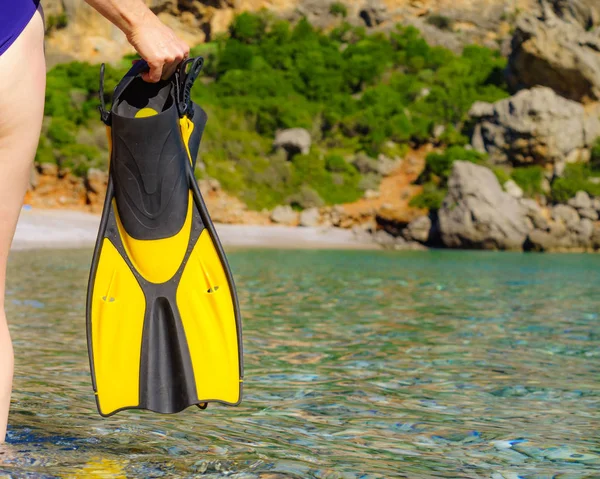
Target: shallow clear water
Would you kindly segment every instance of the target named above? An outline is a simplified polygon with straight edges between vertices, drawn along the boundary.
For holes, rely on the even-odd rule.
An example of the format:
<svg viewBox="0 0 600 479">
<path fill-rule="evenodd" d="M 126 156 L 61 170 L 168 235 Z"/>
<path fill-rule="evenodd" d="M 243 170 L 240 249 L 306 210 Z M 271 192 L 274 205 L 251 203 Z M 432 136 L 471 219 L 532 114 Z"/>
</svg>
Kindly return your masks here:
<svg viewBox="0 0 600 479">
<path fill-rule="evenodd" d="M 600 478 L 600 256 L 441 252 L 425 253 L 249 251 L 229 255 L 237 279 L 244 319 L 246 376 L 244 401 L 238 409 L 211 405 L 207 411 L 192 409 L 173 417 L 130 411 L 105 420 L 97 415 L 89 375 L 85 334 L 84 304 L 90 251 L 55 252 L 16 252 L 11 259 L 7 306 L 18 359 L 8 445 L 0 450 L 0 478 L 102 477 L 363 478 L 396 477 L 423 478 Z"/>
</svg>

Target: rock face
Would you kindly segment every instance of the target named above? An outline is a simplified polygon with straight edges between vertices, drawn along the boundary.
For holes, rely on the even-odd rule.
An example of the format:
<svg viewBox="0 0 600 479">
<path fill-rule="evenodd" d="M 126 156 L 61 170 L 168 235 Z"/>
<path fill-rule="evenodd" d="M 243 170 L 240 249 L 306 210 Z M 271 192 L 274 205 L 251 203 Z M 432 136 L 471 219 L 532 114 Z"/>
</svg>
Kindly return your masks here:
<svg viewBox="0 0 600 479">
<path fill-rule="evenodd" d="M 426 250 L 427 248 L 418 242 L 407 240 L 402 237 L 392 235 L 383 230 L 377 230 L 370 236 L 370 240 L 381 246 L 382 248 L 386 249 L 410 251 L 417 251 Z"/>
<path fill-rule="evenodd" d="M 580 25 L 587 30 L 590 30 L 599 25 L 600 25 L 600 4 L 595 0 L 551 0 L 546 4 L 552 8 L 555 14 L 565 21 L 570 22 L 574 22 Z"/>
<path fill-rule="evenodd" d="M 453 248 L 520 250 L 525 242 L 529 228 L 519 202 L 515 198 L 504 192 L 491 170 L 465 161 L 455 161 L 448 185 L 448 193 L 439 212 L 439 226 L 443 245 Z"/>
<path fill-rule="evenodd" d="M 420 216 L 409 223 L 407 227 L 402 232 L 404 238 L 408 241 L 414 241 L 425 244 L 429 241 L 430 234 L 432 227 L 432 223 L 431 219 L 427 216 Z"/>
<path fill-rule="evenodd" d="M 294 129 L 281 130 L 277 134 L 273 144 L 274 148 L 283 148 L 288 153 L 288 157 L 291 157 L 297 154 L 309 154 L 312 143 L 311 135 L 307 130 L 300 128 L 292 128 Z"/>
<path fill-rule="evenodd" d="M 288 204 L 284 206 L 277 206 L 273 211 L 271 215 L 271 220 L 275 223 L 286 225 L 297 225 L 299 220 L 299 214 L 292 209 Z"/>
<path fill-rule="evenodd" d="M 516 165 L 558 163 L 589 158 L 589 148 L 600 134 L 599 108 L 585 108 L 579 103 L 563 98 L 547 87 L 536 87 L 531 89 L 521 91 L 512 97 L 492 104 L 481 102 L 475 103 L 470 111 L 471 117 L 477 121 L 472 139 L 472 145 L 476 150 L 488 153 L 493 161 L 497 163 L 510 162 Z"/>
<path fill-rule="evenodd" d="M 514 180 L 509 180 L 502 186 L 504 186 L 504 190 L 510 195 L 518 199 L 523 197 L 523 191 Z"/>
<path fill-rule="evenodd" d="M 530 232 L 526 247 L 528 249 L 538 251 L 584 251 L 592 248 L 592 237 L 594 233 L 594 223 L 589 218 L 581 218 L 577 211 L 573 207 L 565 205 L 556 205 L 551 210 L 551 220 L 543 227 L 537 228 Z"/>
<path fill-rule="evenodd" d="M 582 191 L 578 191 L 575 196 L 568 201 L 568 205 L 579 210 L 580 209 L 585 209 L 592 208 L 592 201 L 590 197 L 587 192 Z"/>
<path fill-rule="evenodd" d="M 509 58 L 509 81 L 514 88 L 524 88 L 540 85 L 550 87 L 564 97 L 583 102 L 600 100 L 600 33 L 597 27 L 600 15 L 600 3 L 595 0 L 541 0 L 541 13 L 537 15 L 528 14 L 519 18 L 512 42 L 512 51 Z"/>
<path fill-rule="evenodd" d="M 567 251 L 591 251 L 600 249 L 600 224 L 598 220 L 600 211 L 600 201 L 589 197 L 586 193 L 580 192 L 567 205 L 561 204 L 548 207 L 540 207 L 534 200 L 525 198 L 516 199 L 501 191 L 493 173 L 485 168 L 467 162 L 456 162 L 449 183 L 449 192 L 439 213 L 437 223 L 430 231 L 429 240 L 439 232 L 443 244 L 449 247 L 495 249 L 522 249 L 530 251 L 562 252 Z"/>
<path fill-rule="evenodd" d="M 588 194 L 583 191 L 578 191 L 576 196 L 568 201 L 568 205 L 576 209 L 578 214 L 582 218 L 586 218 L 593 221 L 597 221 L 599 217 L 597 205 L 595 204 L 596 200 L 592 200 Z"/>
<path fill-rule="evenodd" d="M 506 19 L 517 10 L 527 12 L 532 10 L 537 0 L 145 0 L 151 9 L 181 37 L 192 46 L 226 32 L 234 16 L 244 11 L 258 12 L 263 8 L 276 15 L 292 21 L 305 17 L 318 28 L 329 29 L 346 21 L 353 25 L 371 27 L 377 30 L 393 30 L 396 24 L 413 25 L 420 29 L 428 42 L 435 45 L 441 45 L 460 53 L 464 45 L 477 42 L 496 47 L 498 41 L 507 37 L 509 29 Z M 93 62 L 110 61 L 133 51 L 121 33 L 82 0 L 45 0 L 43 4 L 47 17 L 66 18 L 68 24 L 63 28 L 52 28 L 47 43 L 47 55 L 50 65 L 74 59 Z M 442 30 L 427 22 L 429 15 L 439 15 L 447 17 L 457 26 L 456 31 Z M 332 3 L 341 3 L 346 6 L 347 16 L 331 14 Z"/>
<path fill-rule="evenodd" d="M 314 227 L 319 225 L 320 221 L 320 213 L 318 208 L 309 208 L 301 212 L 299 221 L 300 226 L 309 227 Z"/>
</svg>

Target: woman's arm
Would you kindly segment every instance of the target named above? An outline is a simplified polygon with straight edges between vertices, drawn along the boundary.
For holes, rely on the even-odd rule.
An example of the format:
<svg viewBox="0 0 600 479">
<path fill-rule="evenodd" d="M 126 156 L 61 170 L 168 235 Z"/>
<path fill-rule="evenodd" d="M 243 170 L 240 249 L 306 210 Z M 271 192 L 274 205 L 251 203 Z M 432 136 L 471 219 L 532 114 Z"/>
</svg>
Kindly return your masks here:
<svg viewBox="0 0 600 479">
<path fill-rule="evenodd" d="M 162 23 L 154 13 L 146 6 L 142 0 L 87 0 L 85 1 L 124 32 L 128 40 L 150 67 L 150 71 L 144 75 L 144 80 L 157 83 L 161 78 L 166 79 L 174 73 L 177 66 L 189 53 L 189 47 L 175 35 L 171 29 Z"/>
</svg>

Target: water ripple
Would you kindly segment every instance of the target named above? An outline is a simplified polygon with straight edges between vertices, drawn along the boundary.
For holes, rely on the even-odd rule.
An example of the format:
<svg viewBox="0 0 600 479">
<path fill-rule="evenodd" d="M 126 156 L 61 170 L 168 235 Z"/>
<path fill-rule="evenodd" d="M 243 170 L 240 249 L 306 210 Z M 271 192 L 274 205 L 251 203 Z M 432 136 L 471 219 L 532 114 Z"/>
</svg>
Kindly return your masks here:
<svg viewBox="0 0 600 479">
<path fill-rule="evenodd" d="M 0 478 L 144 477 L 377 479 L 390 477 L 528 479 L 580 479 L 600 476 L 600 340 L 599 311 L 600 257 L 581 255 L 538 255 L 446 252 L 392 253 L 375 252 L 239 251 L 229 257 L 237 279 L 244 319 L 246 377 L 244 402 L 238 409 L 214 406 L 203 412 L 191 409 L 173 417 L 128 411 L 106 420 L 97 416 L 88 370 L 84 310 L 90 251 L 52 252 L 16 252 L 11 256 L 7 306 L 17 358 L 9 443 L 0 449 Z"/>
</svg>

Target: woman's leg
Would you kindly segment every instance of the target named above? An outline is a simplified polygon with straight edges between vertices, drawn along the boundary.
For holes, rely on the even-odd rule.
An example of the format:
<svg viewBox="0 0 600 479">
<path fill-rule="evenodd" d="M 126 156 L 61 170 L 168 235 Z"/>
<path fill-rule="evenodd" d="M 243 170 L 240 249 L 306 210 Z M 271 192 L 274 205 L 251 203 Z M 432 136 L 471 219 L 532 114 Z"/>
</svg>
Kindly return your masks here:
<svg viewBox="0 0 600 479">
<path fill-rule="evenodd" d="M 0 58 L 0 444 L 5 439 L 7 419 L 12 385 L 13 367 L 13 351 L 4 309 L 4 301 L 7 258 L 24 196 L 28 184 L 31 165 L 38 144 L 43 114 L 46 69 L 43 46 L 44 28 L 40 11 L 38 11 L 20 36 Z"/>
</svg>

